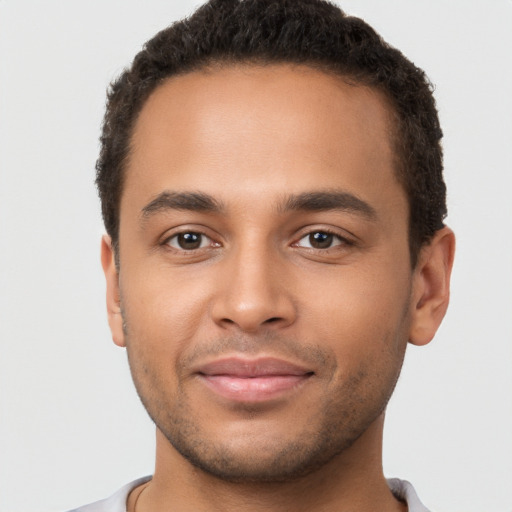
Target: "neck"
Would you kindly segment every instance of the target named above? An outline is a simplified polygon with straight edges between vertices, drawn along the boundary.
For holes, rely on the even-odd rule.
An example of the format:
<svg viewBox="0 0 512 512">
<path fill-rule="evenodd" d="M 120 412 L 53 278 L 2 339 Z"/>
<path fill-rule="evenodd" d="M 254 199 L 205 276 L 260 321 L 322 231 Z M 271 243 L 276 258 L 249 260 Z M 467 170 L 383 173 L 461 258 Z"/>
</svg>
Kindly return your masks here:
<svg viewBox="0 0 512 512">
<path fill-rule="evenodd" d="M 381 462 L 383 419 L 381 415 L 353 445 L 316 471 L 293 481 L 274 483 L 236 483 L 223 481 L 194 467 L 175 450 L 161 433 L 157 430 L 157 453 L 154 477 L 137 500 L 137 512 L 162 512 L 171 508 L 176 511 L 213 512 L 219 511 L 268 512 L 290 510 L 299 512 L 313 510 L 326 512 L 344 510 L 395 512 L 407 510 L 406 506 L 395 499 L 390 492 L 383 475 Z"/>
</svg>

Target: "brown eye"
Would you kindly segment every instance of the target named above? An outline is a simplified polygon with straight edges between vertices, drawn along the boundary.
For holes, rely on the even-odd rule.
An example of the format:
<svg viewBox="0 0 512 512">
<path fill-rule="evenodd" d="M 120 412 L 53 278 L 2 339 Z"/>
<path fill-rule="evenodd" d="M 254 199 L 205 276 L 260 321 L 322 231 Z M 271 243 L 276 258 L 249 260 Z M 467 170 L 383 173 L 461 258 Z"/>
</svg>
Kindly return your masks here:
<svg viewBox="0 0 512 512">
<path fill-rule="evenodd" d="M 195 232 L 184 232 L 176 235 L 170 238 L 167 242 L 168 245 L 176 249 L 187 250 L 193 250 L 205 247 L 211 243 L 210 239 L 201 233 Z"/>
<path fill-rule="evenodd" d="M 303 237 L 297 242 L 296 246 L 308 248 L 313 249 L 328 249 L 335 246 L 342 245 L 343 243 L 347 243 L 346 240 L 339 236 L 325 231 L 315 231 L 308 234 Z"/>
<path fill-rule="evenodd" d="M 316 232 L 309 235 L 309 241 L 310 245 L 314 248 L 320 249 L 324 249 L 332 246 L 334 236 L 332 234 L 323 232 Z"/>
</svg>

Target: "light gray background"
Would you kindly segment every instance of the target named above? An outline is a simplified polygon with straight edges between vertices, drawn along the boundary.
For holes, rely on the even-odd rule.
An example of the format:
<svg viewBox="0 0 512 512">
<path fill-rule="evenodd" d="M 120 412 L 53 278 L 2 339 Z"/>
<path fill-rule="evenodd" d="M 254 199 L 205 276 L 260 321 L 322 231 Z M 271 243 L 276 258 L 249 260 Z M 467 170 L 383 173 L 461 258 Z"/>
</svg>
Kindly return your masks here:
<svg viewBox="0 0 512 512">
<path fill-rule="evenodd" d="M 173 20 L 191 12 L 197 1 L 149 0 L 70 1 L 0 0 L 0 512 L 58 511 L 104 497 L 129 480 L 153 472 L 153 429 L 134 392 L 123 351 L 111 343 L 104 310 L 104 285 L 99 263 L 99 240 L 103 230 L 92 177 L 106 84 L 128 63 L 144 41 Z M 411 479 L 424 502 L 439 512 L 512 512 L 512 2 L 508 0 L 471 1 L 347 0 L 342 4 L 346 11 L 363 17 L 424 70 L 434 83 L 445 136 L 446 179 L 449 187 L 449 224 L 457 232 L 458 244 L 451 309 L 434 343 L 424 348 L 410 347 L 400 383 L 389 407 L 385 437 L 384 467 L 387 475 Z"/>
</svg>

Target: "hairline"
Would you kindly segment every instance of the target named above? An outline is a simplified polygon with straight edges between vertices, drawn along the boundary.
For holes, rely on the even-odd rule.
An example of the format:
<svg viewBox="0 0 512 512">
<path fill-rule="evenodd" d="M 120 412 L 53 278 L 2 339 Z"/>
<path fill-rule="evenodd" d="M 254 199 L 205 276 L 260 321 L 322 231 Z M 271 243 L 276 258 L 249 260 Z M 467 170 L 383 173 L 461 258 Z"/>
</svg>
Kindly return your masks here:
<svg viewBox="0 0 512 512">
<path fill-rule="evenodd" d="M 369 80 L 364 81 L 365 73 L 351 73 L 338 68 L 333 62 L 326 60 L 299 59 L 273 58 L 266 56 L 241 57 L 225 55 L 209 56 L 201 61 L 197 61 L 190 65 L 186 65 L 164 77 L 155 80 L 148 89 L 140 97 L 131 124 L 127 128 L 127 152 L 120 166 L 120 177 L 117 201 L 117 221 L 115 237 L 111 236 L 117 263 L 119 266 L 119 246 L 121 211 L 121 200 L 124 190 L 125 178 L 134 149 L 133 140 L 139 117 L 150 97 L 159 89 L 169 82 L 177 78 L 195 73 L 206 73 L 219 71 L 225 69 L 264 67 L 276 67 L 287 66 L 295 69 L 314 70 L 342 81 L 348 85 L 356 87 L 365 87 L 379 95 L 386 114 L 387 134 L 393 157 L 393 174 L 397 182 L 401 186 L 407 200 L 407 209 L 408 243 L 410 256 L 411 268 L 415 268 L 421 247 L 428 244 L 434 235 L 419 244 L 414 244 L 415 240 L 412 231 L 412 213 L 410 193 L 407 188 L 405 155 L 403 148 L 403 134 L 402 119 L 394 99 L 387 89 Z"/>
</svg>

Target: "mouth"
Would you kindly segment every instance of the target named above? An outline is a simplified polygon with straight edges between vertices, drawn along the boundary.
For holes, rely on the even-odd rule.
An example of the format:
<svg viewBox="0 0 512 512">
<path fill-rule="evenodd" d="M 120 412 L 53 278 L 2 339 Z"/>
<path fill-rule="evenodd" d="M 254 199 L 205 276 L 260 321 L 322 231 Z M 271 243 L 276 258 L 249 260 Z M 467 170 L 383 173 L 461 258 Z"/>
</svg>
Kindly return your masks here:
<svg viewBox="0 0 512 512">
<path fill-rule="evenodd" d="M 256 403 L 275 399 L 294 391 L 301 386 L 314 375 L 313 371 L 284 360 L 273 358 L 248 359 L 237 357 L 232 357 L 213 361 L 198 368 L 196 374 L 207 387 L 216 394 L 231 401 Z"/>
</svg>

